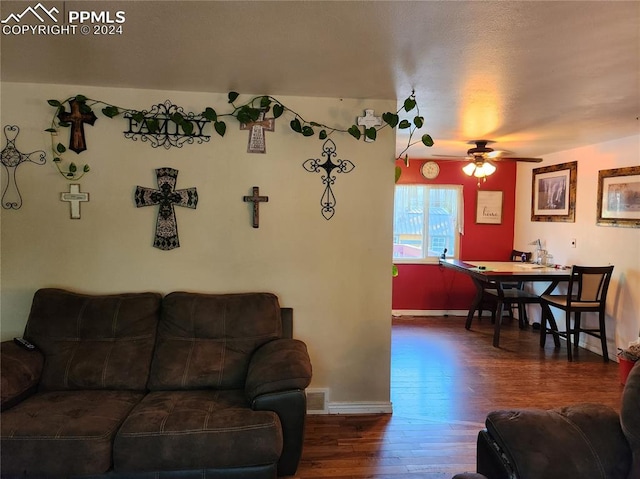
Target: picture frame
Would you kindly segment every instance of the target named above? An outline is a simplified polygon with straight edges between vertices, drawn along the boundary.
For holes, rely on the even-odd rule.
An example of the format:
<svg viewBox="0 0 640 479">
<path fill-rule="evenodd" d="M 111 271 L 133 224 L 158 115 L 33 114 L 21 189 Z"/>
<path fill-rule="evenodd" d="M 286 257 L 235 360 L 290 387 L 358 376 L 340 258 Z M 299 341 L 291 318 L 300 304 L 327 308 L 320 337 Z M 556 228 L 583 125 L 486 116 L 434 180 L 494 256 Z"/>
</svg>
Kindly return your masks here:
<svg viewBox="0 0 640 479">
<path fill-rule="evenodd" d="M 577 185 L 577 161 L 532 169 L 532 188 L 531 221 L 548 222 L 575 222 L 576 191 Z"/>
<path fill-rule="evenodd" d="M 613 169 L 601 170 L 598 173 L 597 214 L 597 225 L 604 226 L 640 228 L 640 166 L 634 166 Z"/>
<path fill-rule="evenodd" d="M 503 191 L 479 190 L 477 192 L 476 217 L 476 224 L 502 224 L 503 202 Z"/>
</svg>

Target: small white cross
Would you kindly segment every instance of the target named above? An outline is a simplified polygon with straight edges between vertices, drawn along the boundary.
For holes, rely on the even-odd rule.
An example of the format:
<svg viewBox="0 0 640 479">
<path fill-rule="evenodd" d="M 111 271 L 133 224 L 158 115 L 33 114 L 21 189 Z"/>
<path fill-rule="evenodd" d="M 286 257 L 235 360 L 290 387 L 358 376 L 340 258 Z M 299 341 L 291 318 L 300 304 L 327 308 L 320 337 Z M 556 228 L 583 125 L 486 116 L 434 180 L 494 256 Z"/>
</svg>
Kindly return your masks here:
<svg viewBox="0 0 640 479">
<path fill-rule="evenodd" d="M 80 202 L 89 202 L 89 193 L 81 193 L 79 184 L 70 184 L 70 190 L 68 193 L 64 192 L 61 193 L 61 201 L 65 201 L 70 203 L 70 219 L 81 219 L 80 208 Z"/>
<path fill-rule="evenodd" d="M 357 122 L 359 126 L 365 126 L 365 128 L 369 128 L 382 125 L 382 121 L 381 117 L 374 116 L 374 110 L 370 109 L 365 109 L 365 116 L 357 118 Z M 365 142 L 371 142 L 373 141 L 365 135 Z"/>
</svg>

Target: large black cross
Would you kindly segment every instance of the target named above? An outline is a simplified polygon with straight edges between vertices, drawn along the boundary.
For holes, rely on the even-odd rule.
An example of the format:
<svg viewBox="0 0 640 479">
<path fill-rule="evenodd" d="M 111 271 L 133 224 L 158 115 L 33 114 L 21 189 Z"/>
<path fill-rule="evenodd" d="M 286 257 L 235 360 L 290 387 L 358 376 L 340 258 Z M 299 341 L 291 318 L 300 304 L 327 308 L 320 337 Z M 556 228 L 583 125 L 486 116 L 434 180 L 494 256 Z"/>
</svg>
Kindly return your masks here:
<svg viewBox="0 0 640 479">
<path fill-rule="evenodd" d="M 79 154 L 81 152 L 87 149 L 86 145 L 84 129 L 84 123 L 91 125 L 93 125 L 97 118 L 94 112 L 84 113 L 81 110 L 79 101 L 73 100 L 69 101 L 71 112 L 62 111 L 58 115 L 59 120 L 71 124 L 71 131 L 70 136 L 69 149 Z"/>
<path fill-rule="evenodd" d="M 178 174 L 178 170 L 170 168 L 160 168 L 156 170 L 158 190 L 137 186 L 135 194 L 136 207 L 159 205 L 160 207 L 158 212 L 155 237 L 153 246 L 163 250 L 169 250 L 180 247 L 174 205 L 196 209 L 198 198 L 196 187 L 180 190 L 175 189 Z"/>
</svg>

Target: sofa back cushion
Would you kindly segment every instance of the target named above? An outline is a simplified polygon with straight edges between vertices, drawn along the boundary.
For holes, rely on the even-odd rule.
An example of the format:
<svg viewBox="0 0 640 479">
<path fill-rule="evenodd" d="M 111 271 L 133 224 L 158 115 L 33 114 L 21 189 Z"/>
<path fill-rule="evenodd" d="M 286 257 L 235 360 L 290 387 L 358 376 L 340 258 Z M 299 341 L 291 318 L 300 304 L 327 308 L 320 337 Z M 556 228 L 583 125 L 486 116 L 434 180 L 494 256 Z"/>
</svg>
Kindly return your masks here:
<svg viewBox="0 0 640 479">
<path fill-rule="evenodd" d="M 271 293 L 207 294 L 176 292 L 166 296 L 163 301 L 161 319 L 158 329 L 157 340 L 148 387 L 152 390 L 195 389 L 243 389 L 251 355 L 262 344 L 281 337 L 282 329 L 278 299 Z"/>
<path fill-rule="evenodd" d="M 59 289 L 41 289 L 35 293 L 24 337 L 36 345 L 46 357 L 39 387 L 43 390 L 113 389 L 144 390 L 147 383 L 159 316 L 161 296 L 155 293 L 137 293 L 106 295 L 91 295 L 79 294 Z"/>
<path fill-rule="evenodd" d="M 622 429 L 625 436 L 631 447 L 632 455 L 632 466 L 627 479 L 640 479 L 640 361 L 637 361 L 627 379 L 623 393 L 620 414 L 620 420 Z"/>
</svg>

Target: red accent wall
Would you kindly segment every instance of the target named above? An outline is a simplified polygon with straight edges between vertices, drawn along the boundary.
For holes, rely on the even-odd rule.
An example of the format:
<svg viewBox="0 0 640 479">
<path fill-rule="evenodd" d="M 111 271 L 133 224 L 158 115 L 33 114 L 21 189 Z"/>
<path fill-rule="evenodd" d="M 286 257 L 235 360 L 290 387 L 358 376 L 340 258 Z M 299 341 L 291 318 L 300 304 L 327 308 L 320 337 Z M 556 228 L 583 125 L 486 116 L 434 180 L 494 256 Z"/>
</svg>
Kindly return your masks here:
<svg viewBox="0 0 640 479">
<path fill-rule="evenodd" d="M 516 175 L 516 162 L 506 162 L 498 164 L 496 172 L 479 185 L 482 190 L 503 190 L 503 204 L 502 225 L 476 224 L 475 219 L 476 207 L 477 179 L 463 173 L 462 168 L 467 161 L 434 160 L 440 165 L 440 174 L 435 180 L 427 180 L 420 174 L 420 168 L 424 162 L 432 160 L 411 160 L 409 167 L 404 167 L 404 162 L 399 160 L 396 164 L 404 170 L 397 184 L 446 184 L 463 185 L 464 207 L 464 233 L 461 237 L 459 259 L 464 260 L 490 260 L 499 261 L 508 260 L 513 247 Z M 397 310 L 463 310 L 468 308 L 476 290 L 468 276 L 431 264 L 398 264 L 399 275 L 393 279 L 392 309 Z"/>
</svg>

